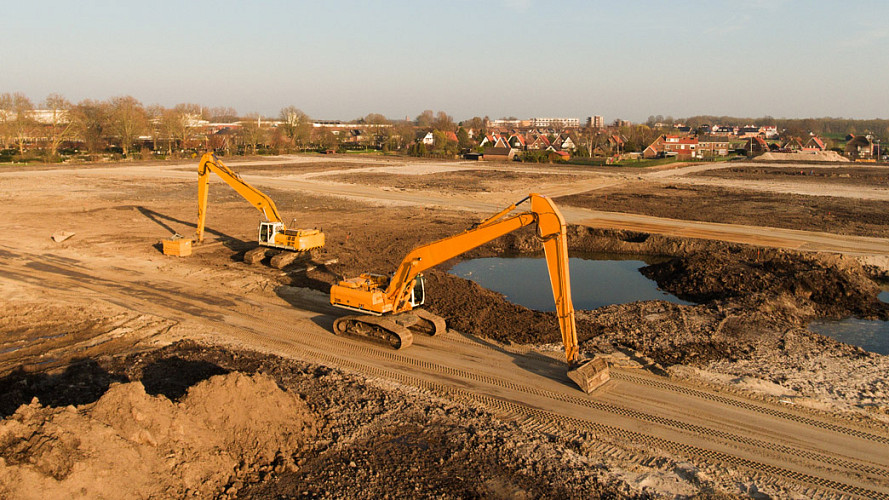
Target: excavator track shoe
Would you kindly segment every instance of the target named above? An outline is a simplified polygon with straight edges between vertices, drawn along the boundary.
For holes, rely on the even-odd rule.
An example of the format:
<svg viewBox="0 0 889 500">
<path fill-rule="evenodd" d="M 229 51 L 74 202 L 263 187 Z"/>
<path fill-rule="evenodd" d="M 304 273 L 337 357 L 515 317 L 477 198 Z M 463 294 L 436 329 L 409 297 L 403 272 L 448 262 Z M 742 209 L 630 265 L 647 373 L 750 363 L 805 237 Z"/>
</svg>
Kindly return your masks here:
<svg viewBox="0 0 889 500">
<path fill-rule="evenodd" d="M 308 252 L 282 251 L 271 257 L 270 264 L 274 269 L 282 269 L 298 260 L 306 258 L 308 256 Z"/>
<path fill-rule="evenodd" d="M 390 346 L 397 350 L 403 349 L 412 345 L 413 337 L 411 331 L 391 319 L 375 316 L 344 316 L 334 321 L 334 332 L 338 335 L 348 335 L 367 339 Z"/>
<path fill-rule="evenodd" d="M 607 382 L 610 378 L 610 373 L 608 365 L 604 358 L 598 357 L 591 360 L 584 361 L 572 367 L 567 374 L 569 378 L 573 381 L 586 393 L 592 392 Z"/>
<path fill-rule="evenodd" d="M 417 309 L 411 312 L 419 317 L 420 321 L 412 327 L 409 327 L 413 332 L 424 333 L 431 336 L 437 336 L 445 333 L 447 329 L 445 319 L 424 309 Z"/>
<path fill-rule="evenodd" d="M 264 247 L 257 247 L 246 252 L 244 256 L 244 262 L 250 265 L 258 265 L 266 257 L 266 253 L 268 249 Z"/>
</svg>

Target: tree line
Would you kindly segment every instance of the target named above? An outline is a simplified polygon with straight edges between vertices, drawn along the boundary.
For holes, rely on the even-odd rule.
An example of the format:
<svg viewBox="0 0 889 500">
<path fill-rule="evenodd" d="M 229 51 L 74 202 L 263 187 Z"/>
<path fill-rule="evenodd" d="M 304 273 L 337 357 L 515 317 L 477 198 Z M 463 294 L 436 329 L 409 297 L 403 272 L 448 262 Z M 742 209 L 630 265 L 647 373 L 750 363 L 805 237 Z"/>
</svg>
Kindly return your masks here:
<svg viewBox="0 0 889 500">
<path fill-rule="evenodd" d="M 205 107 L 192 103 L 183 103 L 170 107 L 144 104 L 132 96 L 119 96 L 104 100 L 85 99 L 75 104 L 59 94 L 51 94 L 35 105 L 24 93 L 0 93 L 0 159 L 57 161 L 73 155 L 92 160 L 111 155 L 122 158 L 175 157 L 203 150 L 213 150 L 228 154 L 284 153 L 311 150 L 336 150 L 348 147 L 406 152 L 423 156 L 452 155 L 472 146 L 466 128 L 459 127 L 448 113 L 426 110 L 413 120 L 390 120 L 381 114 L 373 113 L 351 120 L 359 129 L 333 131 L 330 127 L 314 127 L 312 118 L 295 106 L 285 106 L 276 117 L 270 119 L 254 113 L 241 116 L 231 107 Z M 418 134 L 426 131 L 434 133 L 434 143 L 420 150 L 416 147 Z M 467 121 L 467 126 L 483 132 L 485 119 L 477 117 Z M 458 138 L 456 143 L 445 134 L 455 130 Z"/>
</svg>

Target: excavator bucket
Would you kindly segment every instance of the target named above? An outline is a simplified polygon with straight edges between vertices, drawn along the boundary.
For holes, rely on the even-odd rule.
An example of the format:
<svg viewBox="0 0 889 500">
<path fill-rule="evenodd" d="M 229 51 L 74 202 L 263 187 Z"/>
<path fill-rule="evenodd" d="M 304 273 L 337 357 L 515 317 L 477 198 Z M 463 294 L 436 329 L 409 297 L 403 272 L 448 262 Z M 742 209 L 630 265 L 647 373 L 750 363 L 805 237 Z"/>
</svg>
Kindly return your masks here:
<svg viewBox="0 0 889 500">
<path fill-rule="evenodd" d="M 584 361 L 573 367 L 567 373 L 568 377 L 573 381 L 586 393 L 590 393 L 605 383 L 610 379 L 610 373 L 607 362 L 602 357 L 598 357 L 591 360 Z"/>
</svg>

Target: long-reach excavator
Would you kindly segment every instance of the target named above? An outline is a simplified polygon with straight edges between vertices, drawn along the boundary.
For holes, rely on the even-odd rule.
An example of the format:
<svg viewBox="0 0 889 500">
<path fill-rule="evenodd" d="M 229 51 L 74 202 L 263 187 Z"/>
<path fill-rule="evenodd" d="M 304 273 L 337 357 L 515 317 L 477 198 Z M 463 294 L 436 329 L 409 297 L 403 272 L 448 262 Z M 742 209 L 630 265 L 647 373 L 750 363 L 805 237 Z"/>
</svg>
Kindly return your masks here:
<svg viewBox="0 0 889 500">
<path fill-rule="evenodd" d="M 324 246 L 325 234 L 320 229 L 288 229 L 284 224 L 273 200 L 263 193 L 246 182 L 235 172 L 229 168 L 212 153 L 207 153 L 202 156 L 198 168 L 198 221 L 196 231 L 196 242 L 203 242 L 209 187 L 210 172 L 214 172 L 237 192 L 260 211 L 267 221 L 260 221 L 258 232 L 258 242 L 260 246 L 298 252 L 303 252 Z"/>
<path fill-rule="evenodd" d="M 542 195 L 532 194 L 462 233 L 415 248 L 403 260 L 392 276 L 365 273 L 356 278 L 346 279 L 331 287 L 330 298 L 331 305 L 363 313 L 339 318 L 334 322 L 334 332 L 373 338 L 388 343 L 398 350 L 413 344 L 413 332 L 435 335 L 445 332 L 445 321 L 439 316 L 419 308 L 425 301 L 425 281 L 422 272 L 515 230 L 533 224 L 537 225 L 537 236 L 543 243 L 559 323 L 569 367 L 568 376 L 588 394 L 606 382 L 610 377 L 607 364 L 603 359 L 584 360 L 580 358 L 573 304 L 571 298 L 566 234 L 564 218 L 550 199 Z M 518 205 L 530 199 L 531 210 L 509 216 Z"/>
</svg>

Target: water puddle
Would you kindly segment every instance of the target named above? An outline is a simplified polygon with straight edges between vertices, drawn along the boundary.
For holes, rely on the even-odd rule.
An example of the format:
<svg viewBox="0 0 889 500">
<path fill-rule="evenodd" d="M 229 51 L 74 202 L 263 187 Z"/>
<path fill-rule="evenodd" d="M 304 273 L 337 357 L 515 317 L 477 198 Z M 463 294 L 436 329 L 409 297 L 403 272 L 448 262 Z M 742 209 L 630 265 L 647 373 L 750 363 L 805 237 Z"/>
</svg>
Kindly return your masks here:
<svg viewBox="0 0 889 500">
<path fill-rule="evenodd" d="M 845 343 L 863 348 L 868 351 L 880 354 L 889 355 L 889 321 L 873 320 L 866 320 L 855 318 L 848 318 L 843 320 L 833 321 L 817 321 L 810 323 L 809 330 Z M 881 297 L 881 300 L 886 301 L 889 297 Z"/>
<path fill-rule="evenodd" d="M 640 274 L 639 269 L 657 261 L 652 259 L 647 261 L 610 254 L 593 254 L 569 258 L 572 298 L 575 308 L 589 310 L 609 305 L 648 300 L 662 300 L 685 305 L 691 304 L 657 288 L 657 283 Z M 522 257 L 508 258 L 497 257 L 476 259 L 461 262 L 450 269 L 449 273 L 475 282 L 484 288 L 504 294 L 512 302 L 539 311 L 551 311 L 555 309 L 545 258 Z"/>
</svg>

